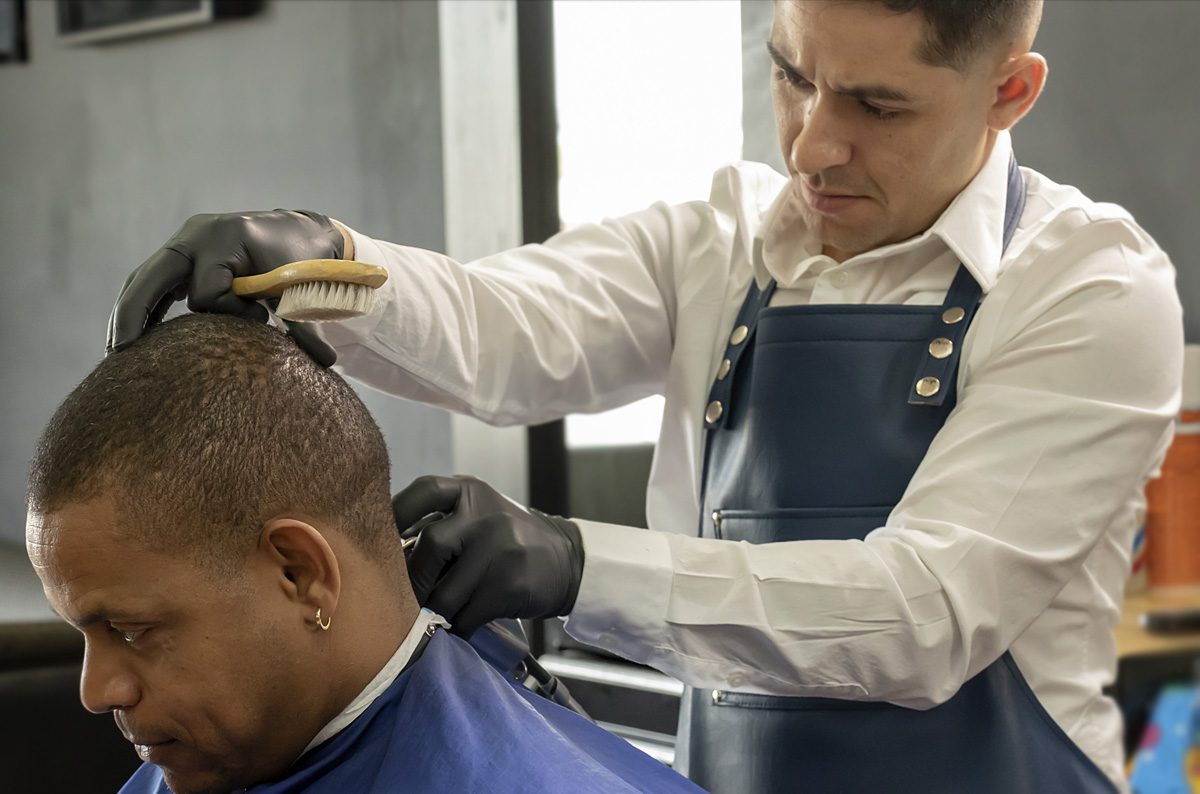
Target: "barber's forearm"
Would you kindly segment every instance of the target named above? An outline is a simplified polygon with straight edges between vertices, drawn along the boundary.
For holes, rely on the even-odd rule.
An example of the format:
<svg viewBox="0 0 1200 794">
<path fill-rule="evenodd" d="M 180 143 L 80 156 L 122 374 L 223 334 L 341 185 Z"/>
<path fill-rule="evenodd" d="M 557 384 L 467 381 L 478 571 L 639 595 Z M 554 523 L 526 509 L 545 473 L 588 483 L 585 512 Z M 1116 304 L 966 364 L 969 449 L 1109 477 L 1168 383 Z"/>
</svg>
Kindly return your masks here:
<svg viewBox="0 0 1200 794">
<path fill-rule="evenodd" d="M 475 416 L 494 425 L 532 424 L 553 420 L 572 412 L 592 412 L 619 405 L 659 392 L 671 353 L 671 329 L 657 287 L 644 273 L 624 279 L 610 273 L 618 268 L 638 269 L 620 261 L 627 252 L 610 229 L 566 235 L 565 251 L 549 246 L 524 246 L 464 264 L 438 252 L 376 240 L 348 228 L 358 261 L 384 266 L 392 276 L 379 290 L 376 308 L 366 316 L 321 327 L 322 337 L 337 350 L 343 372 L 384 391 Z M 363 350 L 361 369 L 347 347 Z"/>
<path fill-rule="evenodd" d="M 953 694 L 961 680 L 961 654 L 943 650 L 960 645 L 956 624 L 938 613 L 936 587 L 913 598 L 896 587 L 894 572 L 877 551 L 861 541 L 808 541 L 759 545 L 697 538 L 579 520 L 586 561 L 579 593 L 566 630 L 578 639 L 651 666 L 696 687 L 783 695 L 885 700 L 910 707 L 927 708 Z M 920 563 L 909 555 L 909 567 Z"/>
</svg>

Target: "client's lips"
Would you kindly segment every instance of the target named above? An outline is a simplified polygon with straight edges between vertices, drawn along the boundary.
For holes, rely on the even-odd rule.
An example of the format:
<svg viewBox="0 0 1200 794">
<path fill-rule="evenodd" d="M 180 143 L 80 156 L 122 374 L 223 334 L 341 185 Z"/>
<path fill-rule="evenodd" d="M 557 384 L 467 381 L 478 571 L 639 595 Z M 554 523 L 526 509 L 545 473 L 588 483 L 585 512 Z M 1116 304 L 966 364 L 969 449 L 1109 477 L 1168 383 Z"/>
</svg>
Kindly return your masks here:
<svg viewBox="0 0 1200 794">
<path fill-rule="evenodd" d="M 160 764 L 161 759 L 166 749 L 175 744 L 175 740 L 171 739 L 159 739 L 152 741 L 141 739 L 132 740 L 136 753 L 143 759 L 152 763 Z"/>
<path fill-rule="evenodd" d="M 126 739 L 130 741 L 138 755 L 144 758 L 148 758 L 148 755 L 157 749 L 173 743 L 175 740 L 170 737 L 159 734 L 142 734 L 134 735 L 126 734 Z"/>
</svg>

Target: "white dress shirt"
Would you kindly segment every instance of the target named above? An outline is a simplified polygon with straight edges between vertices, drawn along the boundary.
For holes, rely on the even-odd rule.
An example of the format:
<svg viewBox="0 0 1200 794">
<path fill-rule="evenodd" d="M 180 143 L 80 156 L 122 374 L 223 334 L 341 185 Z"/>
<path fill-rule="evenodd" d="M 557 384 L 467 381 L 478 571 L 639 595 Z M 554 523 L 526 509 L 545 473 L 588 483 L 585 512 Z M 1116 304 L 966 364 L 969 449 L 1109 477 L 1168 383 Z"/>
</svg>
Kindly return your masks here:
<svg viewBox="0 0 1200 794">
<path fill-rule="evenodd" d="M 345 374 L 390 393 L 470 414 L 495 424 L 540 423 L 574 412 L 603 411 L 655 393 L 666 399 L 647 498 L 649 530 L 580 521 L 586 558 L 581 590 L 567 629 L 577 638 L 658 668 L 694 686 L 771 694 L 873 699 L 924 709 L 949 699 L 962 683 L 1009 650 L 1052 719 L 1116 782 L 1121 778 L 1121 719 L 1114 703 L 1100 694 L 1115 670 L 1114 627 L 1129 567 L 1132 538 L 1144 515 L 1143 486 L 1164 455 L 1179 404 L 1183 346 L 1181 312 L 1169 259 L 1127 213 L 1024 168 L 1028 202 L 1009 249 L 1000 253 L 1010 140 L 1004 133 L 980 172 L 929 230 L 917 237 L 835 263 L 807 235 L 786 179 L 761 164 L 739 163 L 716 172 L 709 201 L 665 206 L 566 230 L 547 241 L 461 264 L 441 254 L 379 241 L 352 231 L 357 259 L 385 266 L 392 274 L 370 316 L 323 327 Z M 759 545 L 698 538 L 704 406 L 732 324 L 752 277 L 780 282 L 773 304 L 938 304 L 961 260 L 981 284 L 986 295 L 964 342 L 958 376 L 958 402 L 886 523 L 861 541 L 800 541 Z"/>
</svg>

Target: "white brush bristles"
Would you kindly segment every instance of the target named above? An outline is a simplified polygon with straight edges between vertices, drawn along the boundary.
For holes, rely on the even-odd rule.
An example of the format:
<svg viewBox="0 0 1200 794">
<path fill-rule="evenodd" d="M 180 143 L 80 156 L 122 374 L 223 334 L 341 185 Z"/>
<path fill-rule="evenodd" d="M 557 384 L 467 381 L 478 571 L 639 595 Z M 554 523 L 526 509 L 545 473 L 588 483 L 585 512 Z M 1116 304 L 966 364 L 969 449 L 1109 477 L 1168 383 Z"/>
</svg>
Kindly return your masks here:
<svg viewBox="0 0 1200 794">
<path fill-rule="evenodd" d="M 370 312 L 374 305 L 375 289 L 369 286 L 349 284 L 341 282 L 310 282 L 287 288 L 282 294 L 275 313 L 284 319 L 299 322 L 323 322 L 347 319 L 364 315 Z"/>
</svg>

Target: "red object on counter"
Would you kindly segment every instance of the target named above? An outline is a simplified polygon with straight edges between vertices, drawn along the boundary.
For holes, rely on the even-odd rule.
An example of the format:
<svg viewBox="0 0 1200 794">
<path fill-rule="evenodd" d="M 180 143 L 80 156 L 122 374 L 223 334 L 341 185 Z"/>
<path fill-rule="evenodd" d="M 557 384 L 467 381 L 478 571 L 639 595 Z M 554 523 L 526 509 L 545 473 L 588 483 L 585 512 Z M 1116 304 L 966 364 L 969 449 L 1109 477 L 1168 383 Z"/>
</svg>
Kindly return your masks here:
<svg viewBox="0 0 1200 794">
<path fill-rule="evenodd" d="M 1200 411 L 1183 411 L 1177 424 L 1175 437 L 1163 463 L 1161 477 L 1150 482 L 1147 487 L 1146 547 L 1149 584 L 1152 589 L 1200 587 Z"/>
</svg>

